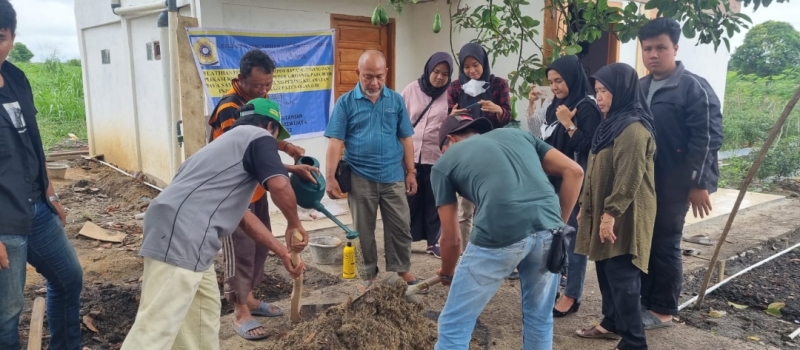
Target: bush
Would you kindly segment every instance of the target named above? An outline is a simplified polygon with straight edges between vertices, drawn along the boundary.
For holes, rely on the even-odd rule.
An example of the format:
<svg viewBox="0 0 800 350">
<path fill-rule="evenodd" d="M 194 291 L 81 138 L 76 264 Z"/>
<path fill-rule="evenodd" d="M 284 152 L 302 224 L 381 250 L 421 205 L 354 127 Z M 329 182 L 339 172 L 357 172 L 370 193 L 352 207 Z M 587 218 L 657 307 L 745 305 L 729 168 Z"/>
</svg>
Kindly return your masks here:
<svg viewBox="0 0 800 350">
<path fill-rule="evenodd" d="M 18 65 L 26 74 L 32 86 L 36 108 L 39 112 L 37 119 L 43 142 L 46 150 L 67 138 L 69 133 L 75 134 L 78 138 L 83 139 L 87 138 L 85 115 L 85 109 L 81 68 L 63 64 L 59 60 L 51 58 L 42 63 L 31 63 Z"/>
<path fill-rule="evenodd" d="M 762 164 L 757 171 L 755 179 L 749 188 L 760 187 L 768 187 L 774 183 L 787 178 L 791 178 L 797 176 L 800 171 L 800 138 L 793 137 L 791 138 L 783 138 L 774 144 L 768 152 Z M 724 165 L 720 169 L 719 187 L 739 189 L 744 179 L 752 167 L 758 152 L 754 151 L 749 156 L 731 158 L 723 161 Z"/>
</svg>

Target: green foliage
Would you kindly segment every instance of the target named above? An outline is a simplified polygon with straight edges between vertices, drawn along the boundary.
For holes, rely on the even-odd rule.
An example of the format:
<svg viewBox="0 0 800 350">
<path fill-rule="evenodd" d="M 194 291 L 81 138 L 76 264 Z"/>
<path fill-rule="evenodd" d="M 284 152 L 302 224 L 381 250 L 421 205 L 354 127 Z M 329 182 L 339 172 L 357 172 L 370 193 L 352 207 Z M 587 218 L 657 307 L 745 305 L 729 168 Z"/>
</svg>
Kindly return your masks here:
<svg viewBox="0 0 800 350">
<path fill-rule="evenodd" d="M 35 104 L 39 112 L 37 118 L 45 149 L 49 148 L 67 138 L 69 133 L 75 134 L 79 139 L 86 139 L 87 135 L 86 128 L 84 99 L 81 68 L 59 62 L 57 59 L 52 58 L 43 63 L 24 63 L 18 65 L 26 74 L 32 86 Z"/>
<path fill-rule="evenodd" d="M 13 47 L 9 54 L 8 58 L 11 62 L 18 63 L 26 63 L 30 62 L 34 55 L 27 47 L 27 46 L 20 42 L 16 42 Z"/>
<path fill-rule="evenodd" d="M 794 29 L 791 24 L 785 22 L 767 21 L 752 28 L 746 35 L 742 45 L 736 49 L 729 63 L 729 68 L 744 74 L 754 74 L 765 77 L 779 74 L 788 68 L 800 67 L 800 32 Z"/>
<path fill-rule="evenodd" d="M 750 189 L 769 187 L 773 184 L 781 180 L 797 176 L 800 171 L 800 138 L 794 137 L 789 138 L 783 138 L 773 145 L 767 154 L 763 162 L 756 173 L 755 181 L 751 184 Z M 758 151 L 754 150 L 750 155 L 742 157 L 731 158 L 723 161 L 720 171 L 719 187 L 739 189 L 744 179 L 747 175 L 752 167 Z"/>
<path fill-rule="evenodd" d="M 66 65 L 69 66 L 77 67 L 81 67 L 81 60 L 76 58 L 72 59 L 70 59 L 65 62 Z"/>
</svg>

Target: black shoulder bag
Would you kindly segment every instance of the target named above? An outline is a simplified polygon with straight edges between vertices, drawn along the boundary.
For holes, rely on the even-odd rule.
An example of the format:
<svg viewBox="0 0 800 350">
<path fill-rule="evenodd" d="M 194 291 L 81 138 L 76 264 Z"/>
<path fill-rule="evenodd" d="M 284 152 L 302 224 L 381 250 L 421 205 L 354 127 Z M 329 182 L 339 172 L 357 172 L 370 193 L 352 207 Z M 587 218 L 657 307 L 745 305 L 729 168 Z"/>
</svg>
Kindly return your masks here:
<svg viewBox="0 0 800 350">
<path fill-rule="evenodd" d="M 560 274 L 567 261 L 569 241 L 571 235 L 575 232 L 575 228 L 565 225 L 558 229 L 552 230 L 553 237 L 550 249 L 547 255 L 546 265 L 548 270 L 552 273 L 556 274 Z"/>
</svg>

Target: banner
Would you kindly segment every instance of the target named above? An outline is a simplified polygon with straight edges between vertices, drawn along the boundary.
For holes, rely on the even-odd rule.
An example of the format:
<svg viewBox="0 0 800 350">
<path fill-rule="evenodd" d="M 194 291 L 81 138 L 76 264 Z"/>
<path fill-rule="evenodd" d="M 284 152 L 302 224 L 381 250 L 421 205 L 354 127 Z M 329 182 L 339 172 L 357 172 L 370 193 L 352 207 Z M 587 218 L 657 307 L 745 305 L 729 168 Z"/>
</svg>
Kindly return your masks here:
<svg viewBox="0 0 800 350">
<path fill-rule="evenodd" d="M 277 102 L 281 108 L 282 122 L 292 135 L 292 139 L 320 136 L 324 133 L 332 107 L 334 63 L 333 29 L 319 31 L 270 33 L 210 28 L 188 28 L 187 30 L 197 68 L 204 83 L 204 88 L 209 104 L 209 111 L 213 111 L 214 106 L 231 88 L 231 82 L 239 73 L 240 58 L 247 52 L 253 49 L 259 49 L 265 52 L 275 61 L 277 69 L 273 74 L 273 84 L 268 97 Z"/>
</svg>

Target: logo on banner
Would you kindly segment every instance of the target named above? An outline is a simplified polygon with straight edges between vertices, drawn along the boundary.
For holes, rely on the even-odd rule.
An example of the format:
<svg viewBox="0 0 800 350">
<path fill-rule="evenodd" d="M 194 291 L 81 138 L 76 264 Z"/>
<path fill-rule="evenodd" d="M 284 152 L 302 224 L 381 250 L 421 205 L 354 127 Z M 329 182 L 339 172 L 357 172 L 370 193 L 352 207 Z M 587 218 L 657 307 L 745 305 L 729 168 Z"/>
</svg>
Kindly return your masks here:
<svg viewBox="0 0 800 350">
<path fill-rule="evenodd" d="M 193 45 L 193 49 L 198 59 L 200 65 L 205 66 L 219 66 L 220 64 L 218 56 L 218 50 L 216 44 L 216 38 L 212 37 L 201 37 L 197 38 Z"/>
</svg>

